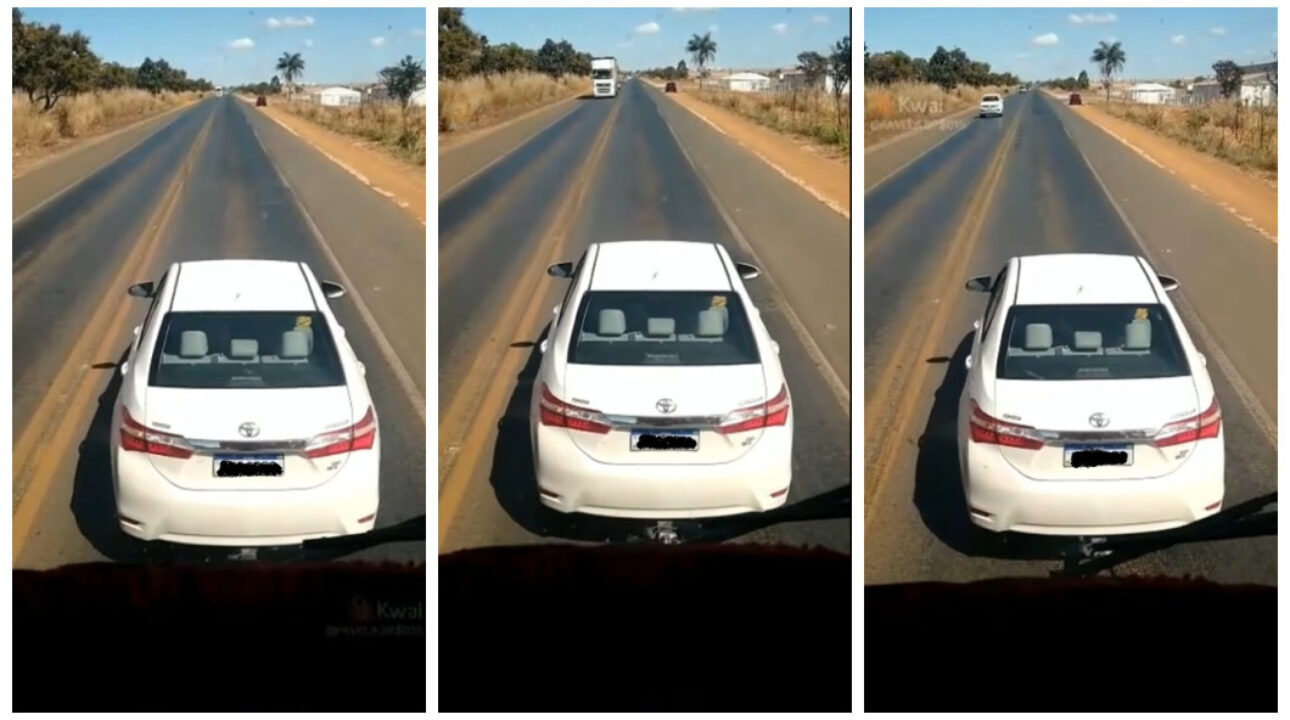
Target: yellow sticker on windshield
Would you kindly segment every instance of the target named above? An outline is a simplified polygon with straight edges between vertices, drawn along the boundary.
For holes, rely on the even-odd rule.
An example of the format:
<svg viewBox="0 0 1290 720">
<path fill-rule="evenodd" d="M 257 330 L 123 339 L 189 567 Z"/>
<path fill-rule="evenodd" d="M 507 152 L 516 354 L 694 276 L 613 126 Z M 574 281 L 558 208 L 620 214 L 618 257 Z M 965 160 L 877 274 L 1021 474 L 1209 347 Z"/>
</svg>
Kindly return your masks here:
<svg viewBox="0 0 1290 720">
<path fill-rule="evenodd" d="M 1145 320 L 1148 316 L 1148 312 L 1146 308 L 1138 308 L 1135 313 L 1135 320 Z"/>
<path fill-rule="evenodd" d="M 311 326 L 311 317 L 302 315 L 296 318 L 296 328 L 307 328 Z"/>
<path fill-rule="evenodd" d="M 711 307 L 718 308 L 725 307 L 727 301 L 725 296 L 721 295 L 717 295 L 712 297 Z"/>
</svg>

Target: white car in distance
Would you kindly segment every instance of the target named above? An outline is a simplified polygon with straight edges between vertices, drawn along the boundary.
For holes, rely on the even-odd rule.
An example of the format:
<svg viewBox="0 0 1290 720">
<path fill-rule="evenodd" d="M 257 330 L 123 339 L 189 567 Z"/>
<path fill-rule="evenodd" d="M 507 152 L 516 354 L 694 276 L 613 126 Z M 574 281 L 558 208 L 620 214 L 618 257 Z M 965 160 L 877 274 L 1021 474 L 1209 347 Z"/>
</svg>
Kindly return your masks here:
<svg viewBox="0 0 1290 720">
<path fill-rule="evenodd" d="M 1224 496 L 1224 439 L 1219 404 L 1203 356 L 1195 346 L 1167 293 L 1179 287 L 1175 279 L 1157 274 L 1145 259 L 1131 255 L 1052 254 L 1011 258 L 994 279 L 986 275 L 969 280 L 967 289 L 990 293 L 982 319 L 976 322 L 958 414 L 959 465 L 971 522 L 987 531 L 1089 537 L 1161 531 L 1183 526 L 1220 512 Z"/>
<path fill-rule="evenodd" d="M 111 424 L 111 467 L 120 528 L 135 539 L 193 545 L 248 547 L 298 544 L 306 540 L 367 532 L 374 527 L 379 501 L 380 440 L 377 414 L 364 378 L 365 372 L 327 302 L 345 294 L 339 284 L 318 281 L 305 263 L 261 260 L 216 260 L 173 263 L 159 281 L 132 285 L 128 294 L 153 301 L 121 369 L 122 381 Z"/>
<path fill-rule="evenodd" d="M 723 247 L 714 243 L 645 240 L 592 244 L 578 262 L 551 265 L 547 273 L 571 280 L 564 301 L 556 307 L 532 391 L 530 421 L 534 468 L 541 504 L 560 512 L 659 520 L 724 516 L 775 509 L 786 502 L 791 481 L 793 420 L 791 397 L 779 360 L 778 351 L 742 282 L 760 274 L 756 266 L 734 262 Z"/>
<path fill-rule="evenodd" d="M 982 96 L 979 107 L 979 117 L 986 117 L 995 116 L 1002 117 L 1004 114 L 1004 102 L 1002 96 L 997 94 L 987 94 Z"/>
</svg>

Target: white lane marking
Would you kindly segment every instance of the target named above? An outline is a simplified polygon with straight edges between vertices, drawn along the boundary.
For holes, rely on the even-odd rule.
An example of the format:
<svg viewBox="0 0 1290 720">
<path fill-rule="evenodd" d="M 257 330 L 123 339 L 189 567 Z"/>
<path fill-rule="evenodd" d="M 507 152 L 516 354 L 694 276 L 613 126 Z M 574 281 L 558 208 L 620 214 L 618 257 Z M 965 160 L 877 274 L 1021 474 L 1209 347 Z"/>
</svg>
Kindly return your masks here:
<svg viewBox="0 0 1290 720">
<path fill-rule="evenodd" d="M 675 104 L 687 110 L 720 133 L 729 138 L 745 149 L 753 154 L 779 174 L 804 190 L 818 201 L 824 204 L 830 209 L 850 220 L 850 212 L 811 186 L 804 180 L 793 175 L 750 146 L 732 136 L 698 111 L 679 102 Z"/>
<path fill-rule="evenodd" d="M 1191 327 L 1210 351 L 1209 355 L 1215 359 L 1220 369 L 1227 378 L 1258 428 L 1266 437 L 1275 450 L 1277 442 L 1277 432 L 1276 423 L 1266 411 L 1257 397 L 1187 300 L 1184 295 L 1175 295 L 1174 304 L 1185 317 Z M 1081 148 L 1077 145 L 1073 145 L 1081 156 L 1106 197 L 1119 216 L 1143 254 L 1153 265 L 1159 267 L 1148 247 Z"/>
<path fill-rule="evenodd" d="M 358 287 L 349 277 L 310 214 L 283 172 L 273 161 L 257 132 L 252 128 L 253 133 L 278 177 L 288 190 L 295 205 L 302 215 L 321 250 L 335 269 L 359 313 L 371 332 L 381 353 L 393 371 L 396 379 L 422 423 L 426 422 L 425 398 L 397 354 L 359 293 Z"/>
<path fill-rule="evenodd" d="M 730 215 L 721 203 L 707 180 L 699 171 L 698 167 L 665 119 L 664 123 L 683 155 L 691 166 L 714 206 L 737 241 L 764 271 L 764 278 L 771 286 L 773 296 L 778 299 L 777 305 L 783 312 L 802 345 L 841 405 L 843 413 L 849 420 L 851 415 L 849 390 L 827 359 L 789 303 L 786 297 L 774 280 L 767 267 L 734 222 Z"/>
<path fill-rule="evenodd" d="M 952 130 L 942 139 L 886 175 L 864 190 L 864 195 L 866 196 L 898 174 L 931 152 L 968 127 L 969 123 L 965 122 L 956 130 Z M 968 115 L 972 108 L 928 123 L 921 131 L 930 131 L 935 125 L 940 125 L 942 130 L 947 125 L 949 120 L 960 115 Z M 900 136 L 903 137 L 913 134 L 911 132 Z"/>
<path fill-rule="evenodd" d="M 471 173 L 448 189 L 439 192 L 438 198 L 440 202 L 458 189 L 501 161 L 564 118 L 570 115 L 576 108 L 575 104 L 569 111 L 558 114 L 551 122 L 541 127 L 491 161 Z M 462 145 L 446 149 L 439 157 L 441 162 L 444 154 L 450 153 L 460 147 L 465 147 L 484 138 L 481 137 L 465 141 Z M 558 102 L 543 108 L 539 108 L 525 115 L 534 115 L 540 110 L 553 108 L 576 99 L 578 95 Z M 495 127 L 487 134 L 491 134 L 512 123 L 508 122 Z M 526 116 L 522 116 L 511 122 L 518 122 Z"/>
</svg>

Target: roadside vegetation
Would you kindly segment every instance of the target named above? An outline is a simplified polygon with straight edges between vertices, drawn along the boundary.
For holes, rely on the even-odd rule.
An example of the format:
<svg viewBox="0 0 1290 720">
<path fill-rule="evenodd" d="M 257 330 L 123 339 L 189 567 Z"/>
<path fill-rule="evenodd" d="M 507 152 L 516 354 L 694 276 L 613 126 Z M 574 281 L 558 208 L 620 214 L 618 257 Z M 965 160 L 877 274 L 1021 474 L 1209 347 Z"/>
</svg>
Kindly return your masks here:
<svg viewBox="0 0 1290 720">
<path fill-rule="evenodd" d="M 961 48 L 947 50 L 939 45 L 929 58 L 913 57 L 901 50 L 870 53 L 866 45 L 864 59 L 865 97 L 865 146 L 869 145 L 979 104 L 981 96 L 988 93 L 1007 93 L 1020 84 L 1019 79 L 1010 72 L 999 73 L 992 71 L 989 63 L 971 60 Z"/>
<path fill-rule="evenodd" d="M 189 78 L 184 70 L 171 67 L 165 60 L 147 58 L 137 67 L 128 67 L 112 62 L 102 62 L 90 48 L 90 39 L 78 31 L 66 34 L 58 24 L 47 26 L 23 20 L 21 9 L 12 9 L 13 59 L 13 152 L 15 160 L 28 159 L 74 140 L 106 132 L 159 113 L 195 101 L 214 88 L 207 80 Z"/>
<path fill-rule="evenodd" d="M 826 50 L 826 55 L 812 50 L 799 53 L 797 66 L 777 70 L 768 91 L 747 92 L 730 90 L 710 81 L 709 63 L 716 58 L 717 44 L 710 33 L 692 35 L 684 47 L 697 71 L 697 84 L 690 83 L 690 68 L 683 59 L 674 67 L 654 68 L 641 73 L 657 80 L 680 82 L 696 99 L 733 112 L 779 132 L 801 136 L 813 142 L 839 151 L 849 159 L 851 144 L 851 45 L 850 36 L 844 37 Z M 780 81 L 779 77 L 784 71 L 801 80 Z"/>
<path fill-rule="evenodd" d="M 568 42 L 549 39 L 536 51 L 513 43 L 491 46 L 487 37 L 476 33 L 467 26 L 459 8 L 439 8 L 439 62 L 438 105 L 439 135 L 441 142 L 455 134 L 486 127 L 556 101 L 589 93 L 592 54 L 578 51 Z"/>
</svg>

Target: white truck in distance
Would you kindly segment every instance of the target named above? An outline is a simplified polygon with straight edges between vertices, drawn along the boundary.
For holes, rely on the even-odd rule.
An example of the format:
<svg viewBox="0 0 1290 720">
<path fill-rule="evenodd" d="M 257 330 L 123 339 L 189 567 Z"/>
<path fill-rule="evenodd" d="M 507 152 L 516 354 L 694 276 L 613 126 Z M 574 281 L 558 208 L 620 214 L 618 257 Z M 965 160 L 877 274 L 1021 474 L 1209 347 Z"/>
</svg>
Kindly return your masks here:
<svg viewBox="0 0 1290 720">
<path fill-rule="evenodd" d="M 618 91 L 619 79 L 619 71 L 615 57 L 600 57 L 592 59 L 591 64 L 594 97 L 615 97 Z"/>
</svg>

